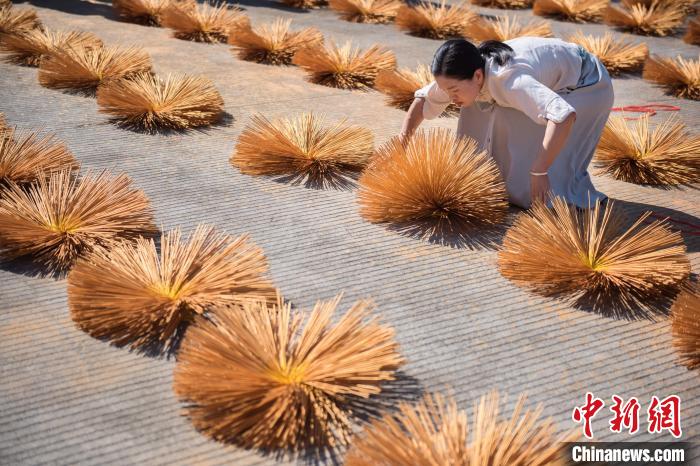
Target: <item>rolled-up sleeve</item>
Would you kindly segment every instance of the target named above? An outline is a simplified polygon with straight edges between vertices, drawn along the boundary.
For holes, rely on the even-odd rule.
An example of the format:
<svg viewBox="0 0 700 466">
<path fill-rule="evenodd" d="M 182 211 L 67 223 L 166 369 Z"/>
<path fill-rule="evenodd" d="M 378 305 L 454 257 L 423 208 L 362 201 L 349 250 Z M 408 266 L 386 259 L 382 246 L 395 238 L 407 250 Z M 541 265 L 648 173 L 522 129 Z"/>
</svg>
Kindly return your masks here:
<svg viewBox="0 0 700 466">
<path fill-rule="evenodd" d="M 426 119 L 433 119 L 439 117 L 446 109 L 451 102 L 451 100 L 448 94 L 438 87 L 437 83 L 434 81 L 413 93 L 415 98 L 424 98 L 423 111 L 423 117 Z"/>
<path fill-rule="evenodd" d="M 501 98 L 511 106 L 521 111 L 538 124 L 545 125 L 549 120 L 559 123 L 563 122 L 568 116 L 575 112 L 574 108 L 559 95 L 527 73 L 512 73 L 504 79 L 500 88 Z"/>
</svg>

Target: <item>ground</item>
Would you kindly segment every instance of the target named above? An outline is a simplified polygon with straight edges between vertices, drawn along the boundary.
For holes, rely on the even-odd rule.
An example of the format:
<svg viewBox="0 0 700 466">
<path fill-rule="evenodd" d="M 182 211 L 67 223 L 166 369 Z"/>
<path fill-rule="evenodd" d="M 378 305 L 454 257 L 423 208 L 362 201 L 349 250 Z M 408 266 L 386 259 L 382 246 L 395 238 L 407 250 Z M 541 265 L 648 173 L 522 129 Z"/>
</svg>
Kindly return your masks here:
<svg viewBox="0 0 700 466">
<path fill-rule="evenodd" d="M 355 190 L 315 189 L 241 174 L 227 162 L 239 135 L 253 112 L 276 116 L 311 110 L 372 128 L 379 144 L 399 131 L 404 112 L 385 106 L 381 93 L 338 90 L 308 83 L 299 68 L 266 66 L 237 60 L 226 45 L 192 43 L 172 38 L 169 30 L 119 22 L 107 1 L 33 0 L 15 3 L 17 7 L 35 7 L 43 23 L 55 28 L 93 31 L 109 44 L 138 44 L 151 54 L 157 73 L 179 72 L 205 75 L 213 80 L 225 100 L 228 121 L 209 130 L 175 135 L 148 135 L 120 129 L 98 113 L 94 99 L 39 87 L 35 69 L 0 63 L 0 109 L 13 126 L 53 131 L 68 144 L 85 169 L 108 169 L 127 172 L 152 200 L 158 225 L 165 229 L 179 226 L 188 232 L 204 221 L 232 234 L 248 233 L 266 251 L 274 281 L 286 297 L 303 308 L 344 291 L 343 308 L 363 297 L 373 297 L 386 321 L 395 327 L 407 364 L 404 372 L 425 390 L 451 389 L 460 405 L 468 408 L 481 395 L 495 388 L 510 395 L 504 410 L 511 409 L 519 392 L 529 394 L 528 408 L 542 402 L 545 416 L 552 416 L 561 431 L 572 428 L 571 411 L 589 391 L 609 403 L 593 423 L 597 440 L 623 440 L 608 430 L 610 396 L 637 397 L 642 403 L 642 429 L 646 426 L 645 408 L 651 396 L 679 395 L 682 399 L 683 440 L 700 441 L 700 412 L 698 374 L 679 365 L 672 350 L 669 321 L 662 317 L 655 321 L 608 318 L 521 290 L 500 276 L 496 267 L 496 251 L 486 248 L 452 248 L 414 239 L 360 219 Z M 173 360 L 149 358 L 110 346 L 77 330 L 67 311 L 65 280 L 31 277 L 9 266 L 0 270 L 0 464 L 272 464 L 276 462 L 255 452 L 218 444 L 198 434 L 184 417 L 171 389 Z M 440 42 L 408 36 L 392 26 L 347 23 L 328 10 L 297 12 L 270 0 L 245 0 L 240 3 L 255 24 L 279 17 L 292 18 L 294 26 L 314 26 L 339 43 L 350 39 L 364 47 L 379 41 L 395 51 L 400 67 L 427 63 Z M 682 229 L 694 271 L 700 266 L 700 239 L 697 235 L 700 195 L 696 190 L 660 190 L 593 176 L 597 187 L 635 214 L 650 209 L 670 218 Z M 658 102 L 680 105 L 679 118 L 699 132 L 700 102 L 675 99 L 636 76 L 614 79 L 617 106 Z M 698 57 L 698 49 L 676 38 L 627 37 L 647 41 L 653 53 Z M 606 27 L 551 21 L 555 33 L 562 38 L 578 29 L 601 33 Z M 455 128 L 456 119 L 442 119 L 426 125 Z M 670 438 L 639 433 L 632 440 Z M 497 10 L 480 8 L 483 14 L 502 14 Z"/>
</svg>

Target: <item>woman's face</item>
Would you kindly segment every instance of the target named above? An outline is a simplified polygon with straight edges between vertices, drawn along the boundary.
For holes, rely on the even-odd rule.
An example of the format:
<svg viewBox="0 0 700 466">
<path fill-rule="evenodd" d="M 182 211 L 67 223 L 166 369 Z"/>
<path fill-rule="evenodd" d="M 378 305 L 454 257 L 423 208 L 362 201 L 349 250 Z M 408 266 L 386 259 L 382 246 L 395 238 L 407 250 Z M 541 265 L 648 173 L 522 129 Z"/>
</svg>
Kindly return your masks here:
<svg viewBox="0 0 700 466">
<path fill-rule="evenodd" d="M 484 78 L 483 69 L 476 70 L 472 79 L 465 79 L 461 80 L 444 76 L 436 76 L 435 79 L 440 89 L 448 93 L 453 103 L 459 106 L 470 106 L 476 99 L 482 87 Z"/>
</svg>

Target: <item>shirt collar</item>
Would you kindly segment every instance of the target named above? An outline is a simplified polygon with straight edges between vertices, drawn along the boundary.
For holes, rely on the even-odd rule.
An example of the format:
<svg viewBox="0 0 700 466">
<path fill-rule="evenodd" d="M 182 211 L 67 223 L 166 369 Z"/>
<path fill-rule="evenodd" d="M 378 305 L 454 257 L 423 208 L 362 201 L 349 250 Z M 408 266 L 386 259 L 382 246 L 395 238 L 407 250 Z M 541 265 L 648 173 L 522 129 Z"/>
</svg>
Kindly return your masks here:
<svg viewBox="0 0 700 466">
<path fill-rule="evenodd" d="M 489 78 L 492 73 L 491 67 L 493 66 L 493 59 L 489 57 L 486 61 L 484 69 L 484 81 L 481 89 L 475 101 L 488 103 L 495 102 L 489 90 Z"/>
</svg>

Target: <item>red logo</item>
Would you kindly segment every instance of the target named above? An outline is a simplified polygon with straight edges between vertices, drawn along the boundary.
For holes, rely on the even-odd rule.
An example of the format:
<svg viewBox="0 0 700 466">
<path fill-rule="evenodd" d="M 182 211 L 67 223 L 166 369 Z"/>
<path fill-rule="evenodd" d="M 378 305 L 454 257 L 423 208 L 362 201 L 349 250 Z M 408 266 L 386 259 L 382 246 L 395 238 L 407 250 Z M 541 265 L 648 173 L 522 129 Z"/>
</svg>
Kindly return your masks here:
<svg viewBox="0 0 700 466">
<path fill-rule="evenodd" d="M 630 434 L 636 433 L 639 429 L 639 413 L 640 405 L 636 397 L 630 398 L 623 406 L 623 399 L 617 395 L 613 395 L 612 398 L 614 403 L 610 410 L 614 413 L 614 417 L 610 422 L 610 431 L 620 433 L 623 429 L 628 429 Z"/>
<path fill-rule="evenodd" d="M 652 396 L 647 410 L 648 422 L 647 431 L 652 434 L 658 434 L 668 431 L 676 438 L 680 438 L 682 434 L 681 423 L 681 398 L 675 394 L 661 400 L 656 396 Z M 631 434 L 637 433 L 640 427 L 639 420 L 641 405 L 636 397 L 631 397 L 626 401 L 618 395 L 612 395 L 612 404 L 609 408 L 613 415 L 608 423 L 611 431 L 615 433 L 620 433 L 626 430 Z M 593 438 L 592 420 L 605 405 L 603 400 L 594 396 L 591 392 L 587 392 L 584 404 L 573 409 L 572 418 L 575 423 L 583 424 L 583 433 L 589 440 Z"/>
<path fill-rule="evenodd" d="M 577 423 L 584 422 L 584 435 L 588 438 L 593 438 L 591 423 L 592 418 L 603 408 L 604 404 L 603 399 L 595 398 L 592 393 L 588 392 L 586 395 L 586 403 L 582 406 L 574 408 L 572 415 L 573 421 Z"/>
<path fill-rule="evenodd" d="M 671 395 L 660 401 L 657 396 L 652 396 L 648 411 L 648 433 L 660 433 L 666 429 L 676 438 L 680 438 L 682 433 L 680 422 L 680 409 L 681 401 L 679 396 Z"/>
</svg>

